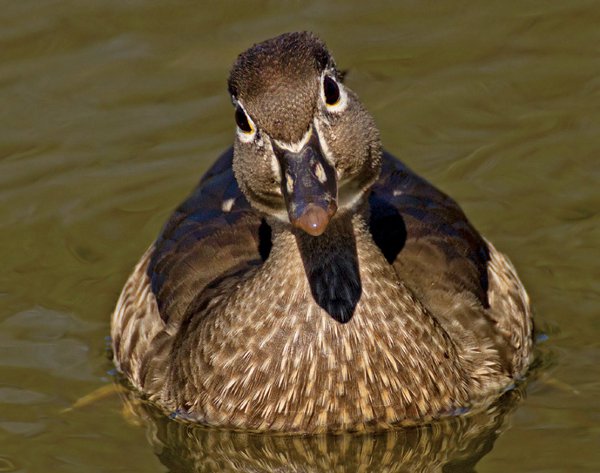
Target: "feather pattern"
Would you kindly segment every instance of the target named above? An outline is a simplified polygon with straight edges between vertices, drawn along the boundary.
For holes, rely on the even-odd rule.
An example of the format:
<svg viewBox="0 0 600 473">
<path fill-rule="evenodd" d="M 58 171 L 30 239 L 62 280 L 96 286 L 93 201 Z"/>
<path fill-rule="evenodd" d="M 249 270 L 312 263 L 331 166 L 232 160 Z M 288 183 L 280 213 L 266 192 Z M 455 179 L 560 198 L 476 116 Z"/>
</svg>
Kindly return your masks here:
<svg viewBox="0 0 600 473">
<path fill-rule="evenodd" d="M 306 432 L 361 429 L 420 423 L 476 407 L 495 397 L 514 379 L 523 375 L 531 359 L 532 324 L 529 301 L 510 262 L 475 231 L 456 203 L 385 152 L 382 171 L 371 192 L 366 212 L 332 221 L 327 244 L 335 248 L 333 260 L 318 265 L 318 255 L 332 252 L 316 245 L 314 237 L 291 234 L 272 242 L 271 227 L 243 196 L 233 175 L 231 149 L 209 170 L 190 197 L 175 211 L 155 243 L 146 252 L 126 284 L 113 316 L 112 331 L 115 363 L 139 391 L 183 419 L 236 428 Z M 314 295 L 332 285 L 342 295 L 343 322 Z"/>
</svg>

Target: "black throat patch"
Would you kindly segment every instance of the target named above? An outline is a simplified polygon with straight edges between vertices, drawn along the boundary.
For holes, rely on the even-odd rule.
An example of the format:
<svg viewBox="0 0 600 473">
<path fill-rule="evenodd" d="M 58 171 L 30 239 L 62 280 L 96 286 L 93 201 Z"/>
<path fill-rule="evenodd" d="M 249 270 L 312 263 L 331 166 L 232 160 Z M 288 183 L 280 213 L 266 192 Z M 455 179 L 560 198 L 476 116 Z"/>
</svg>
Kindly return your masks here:
<svg viewBox="0 0 600 473">
<path fill-rule="evenodd" d="M 362 293 L 362 287 L 359 270 L 356 243 L 353 238 L 349 242 L 347 239 L 343 248 L 336 247 L 329 242 L 322 244 L 322 237 L 314 237 L 303 234 L 298 240 L 306 273 L 309 283 L 312 295 L 317 304 L 322 308 L 336 321 L 343 324 L 351 320 Z"/>
</svg>

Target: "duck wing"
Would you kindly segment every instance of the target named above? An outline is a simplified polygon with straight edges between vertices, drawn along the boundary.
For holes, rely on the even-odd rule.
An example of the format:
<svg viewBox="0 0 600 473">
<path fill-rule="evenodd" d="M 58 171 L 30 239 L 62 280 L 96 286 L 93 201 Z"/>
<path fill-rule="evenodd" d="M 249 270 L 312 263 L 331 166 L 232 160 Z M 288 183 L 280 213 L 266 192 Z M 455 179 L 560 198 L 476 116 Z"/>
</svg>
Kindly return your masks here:
<svg viewBox="0 0 600 473">
<path fill-rule="evenodd" d="M 259 265 L 267 258 L 270 247 L 270 228 L 262 219 L 260 214 L 252 208 L 240 190 L 232 171 L 233 150 L 229 148 L 205 174 L 193 192 L 173 213 L 157 239 L 147 269 L 152 291 L 155 296 L 161 318 L 166 324 L 179 324 L 191 305 L 198 307 L 198 297 L 211 287 L 221 284 L 225 279 L 240 276 Z"/>
<path fill-rule="evenodd" d="M 473 227 L 455 201 L 409 169 L 405 165 L 388 153 L 384 151 L 382 171 L 379 179 L 373 188 L 370 198 L 370 228 L 374 239 L 386 258 L 394 267 L 401 280 L 407 284 L 421 300 L 428 301 L 439 292 L 468 293 L 484 307 L 488 306 L 487 292 L 488 288 L 487 264 L 489 260 L 489 252 L 485 241 Z"/>
<path fill-rule="evenodd" d="M 523 375 L 531 358 L 533 325 L 529 299 L 511 262 L 476 231 L 456 202 L 414 173 L 389 153 L 384 152 L 381 176 L 374 186 L 370 199 L 370 229 L 374 240 L 403 283 L 407 285 L 444 328 L 451 338 L 469 349 L 480 353 L 482 365 L 491 365 L 513 377 Z"/>
</svg>

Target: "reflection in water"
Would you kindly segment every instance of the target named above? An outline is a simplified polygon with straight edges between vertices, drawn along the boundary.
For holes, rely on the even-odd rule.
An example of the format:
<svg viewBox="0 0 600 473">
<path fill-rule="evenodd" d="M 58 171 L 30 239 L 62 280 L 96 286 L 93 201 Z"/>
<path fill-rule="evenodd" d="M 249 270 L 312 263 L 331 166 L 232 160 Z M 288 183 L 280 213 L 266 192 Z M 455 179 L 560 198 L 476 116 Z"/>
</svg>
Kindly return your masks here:
<svg viewBox="0 0 600 473">
<path fill-rule="evenodd" d="M 237 53 L 249 44 L 287 30 L 314 29 L 328 42 L 339 64 L 350 69 L 347 80 L 375 116 L 386 147 L 459 201 L 478 228 L 512 258 L 533 299 L 538 322 L 549 322 L 552 383 L 528 384 L 529 402 L 520 404 L 511 426 L 476 468 L 491 473 L 518 471 L 600 472 L 600 269 L 598 253 L 600 236 L 600 3 L 596 0 L 458 2 L 454 0 L 423 1 L 261 2 L 258 9 L 238 0 L 217 2 L 91 0 L 1 1 L 0 33 L 0 321 L 0 471 L 71 473 L 123 472 L 154 473 L 167 471 L 149 451 L 147 441 L 113 412 L 113 399 L 63 415 L 56 414 L 105 382 L 104 338 L 116 297 L 140 252 L 153 240 L 166 218 L 222 149 L 232 142 L 234 122 L 224 79 Z M 209 434 L 173 423 L 148 421 L 158 456 L 173 470 L 217 471 L 228 462 L 248 471 L 280 450 L 281 461 L 270 460 L 274 471 L 317 471 L 286 441 L 262 437 Z M 416 436 L 403 440 L 387 435 L 327 439 L 323 454 L 317 439 L 296 441 L 317 460 L 343 471 L 358 471 L 356 458 L 372 457 L 370 471 L 411 470 L 398 462 Z M 479 438 L 457 427 L 445 437 L 448 447 L 429 439 L 437 453 L 418 453 L 439 470 L 432 458 L 454 458 L 447 472 L 478 460 L 494 441 L 494 422 L 481 420 Z M 396 443 L 386 464 L 380 457 L 389 436 Z M 189 433 L 192 446 L 176 440 Z M 463 438 L 463 457 L 455 446 Z"/>
<path fill-rule="evenodd" d="M 168 418 L 160 411 L 136 398 L 131 392 L 125 393 L 127 405 L 135 415 L 141 418 L 146 426 L 148 438 L 159 460 L 173 472 L 281 472 L 303 472 L 471 472 L 482 457 L 490 452 L 497 437 L 503 430 L 506 415 L 512 411 L 524 394 L 524 385 L 504 395 L 497 403 L 483 412 L 465 417 L 458 417 L 422 427 L 372 434 L 294 436 L 245 433 L 217 430 L 178 422 Z"/>
</svg>

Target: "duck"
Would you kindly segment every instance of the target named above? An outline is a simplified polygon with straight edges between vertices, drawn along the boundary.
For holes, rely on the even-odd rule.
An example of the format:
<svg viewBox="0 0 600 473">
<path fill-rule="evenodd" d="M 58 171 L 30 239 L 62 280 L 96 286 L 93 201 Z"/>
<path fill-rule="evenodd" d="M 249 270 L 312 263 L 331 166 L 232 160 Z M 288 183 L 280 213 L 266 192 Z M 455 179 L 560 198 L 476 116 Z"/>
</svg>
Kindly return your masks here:
<svg viewBox="0 0 600 473">
<path fill-rule="evenodd" d="M 180 421 L 233 430 L 306 434 L 374 430 L 427 424 L 446 417 L 465 415 L 487 406 L 525 377 L 533 356 L 533 320 L 529 297 L 511 262 L 475 229 L 456 202 L 383 149 L 375 121 L 348 85 L 324 42 L 312 32 L 291 32 L 257 43 L 238 56 L 227 79 L 236 125 L 233 146 L 218 158 L 189 196 L 170 217 L 154 243 L 144 253 L 125 284 L 110 321 L 114 364 L 126 383 L 144 399 Z"/>
</svg>

